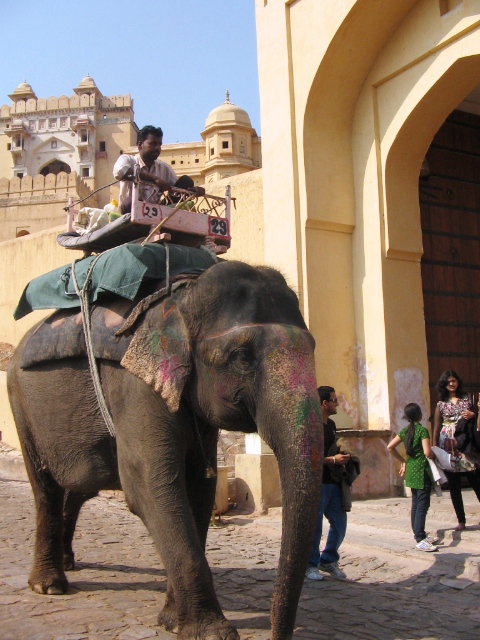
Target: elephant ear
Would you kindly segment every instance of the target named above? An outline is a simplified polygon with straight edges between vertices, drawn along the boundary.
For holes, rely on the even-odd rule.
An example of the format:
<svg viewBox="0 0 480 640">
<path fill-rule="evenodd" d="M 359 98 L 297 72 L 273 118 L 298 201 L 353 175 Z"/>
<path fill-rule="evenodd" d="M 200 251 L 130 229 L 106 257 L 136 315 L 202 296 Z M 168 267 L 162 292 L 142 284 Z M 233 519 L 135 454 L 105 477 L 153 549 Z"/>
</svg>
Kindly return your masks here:
<svg viewBox="0 0 480 640">
<path fill-rule="evenodd" d="M 121 361 L 121 365 L 130 372 L 143 380 L 161 394 L 171 414 L 178 410 L 183 389 L 191 369 L 190 353 L 187 330 L 184 320 L 176 303 L 172 299 L 167 299 L 146 313 L 142 323 L 136 331 L 131 343 Z"/>
</svg>

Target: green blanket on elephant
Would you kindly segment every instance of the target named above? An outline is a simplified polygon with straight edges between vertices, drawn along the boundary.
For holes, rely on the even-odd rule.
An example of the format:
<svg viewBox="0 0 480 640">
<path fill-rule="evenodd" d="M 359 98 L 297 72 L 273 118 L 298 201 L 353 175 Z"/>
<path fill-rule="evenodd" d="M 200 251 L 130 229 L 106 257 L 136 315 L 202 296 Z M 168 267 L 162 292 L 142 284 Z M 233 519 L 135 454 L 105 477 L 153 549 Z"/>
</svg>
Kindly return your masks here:
<svg viewBox="0 0 480 640">
<path fill-rule="evenodd" d="M 115 294 L 132 301 L 144 280 L 163 280 L 166 276 L 166 250 L 164 245 L 150 244 L 143 246 L 139 244 L 127 244 L 101 254 L 93 271 L 90 301 L 94 302 L 106 294 Z M 67 265 L 54 270 L 31 281 L 24 290 L 13 316 L 17 320 L 34 310 L 51 309 L 65 309 L 79 307 L 80 303 L 71 274 L 71 265 Z M 170 244 L 170 277 L 180 274 L 200 274 L 215 263 L 215 258 L 206 250 Z M 75 273 L 80 290 L 85 282 L 89 266 L 97 256 L 92 256 L 75 263 Z"/>
</svg>

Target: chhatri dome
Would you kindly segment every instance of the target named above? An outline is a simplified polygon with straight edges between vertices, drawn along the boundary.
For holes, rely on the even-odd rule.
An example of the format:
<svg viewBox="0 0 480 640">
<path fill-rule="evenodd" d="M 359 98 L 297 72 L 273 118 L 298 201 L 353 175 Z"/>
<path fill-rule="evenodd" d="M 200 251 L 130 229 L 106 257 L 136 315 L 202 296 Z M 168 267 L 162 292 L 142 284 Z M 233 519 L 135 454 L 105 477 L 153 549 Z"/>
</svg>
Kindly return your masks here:
<svg viewBox="0 0 480 640">
<path fill-rule="evenodd" d="M 97 95 L 101 95 L 99 90 L 93 78 L 88 74 L 79 84 L 78 86 L 73 89 L 76 94 L 80 95 L 84 93 L 94 93 Z"/>
<path fill-rule="evenodd" d="M 230 102 L 229 93 L 227 90 L 225 102 L 211 111 L 208 116 L 205 123 L 205 130 L 220 123 L 232 123 L 245 125 L 251 127 L 250 119 L 246 111 Z"/>
<path fill-rule="evenodd" d="M 20 83 L 16 89 L 9 96 L 12 100 L 21 99 L 37 98 L 30 84 L 28 84 L 25 79 L 24 82 Z"/>
</svg>

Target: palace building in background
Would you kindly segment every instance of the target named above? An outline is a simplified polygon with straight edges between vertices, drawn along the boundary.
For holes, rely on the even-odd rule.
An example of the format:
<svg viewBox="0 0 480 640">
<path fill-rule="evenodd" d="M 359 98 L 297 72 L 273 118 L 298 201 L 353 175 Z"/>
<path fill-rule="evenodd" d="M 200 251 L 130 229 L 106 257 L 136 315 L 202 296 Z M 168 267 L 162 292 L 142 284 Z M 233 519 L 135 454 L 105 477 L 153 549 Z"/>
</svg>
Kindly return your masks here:
<svg viewBox="0 0 480 640">
<path fill-rule="evenodd" d="M 11 104 L 0 107 L 0 240 L 6 240 L 61 224 L 68 195 L 78 200 L 113 182 L 112 168 L 121 153 L 135 153 L 138 128 L 134 120 L 133 101 L 129 95 L 104 96 L 88 74 L 74 89 L 71 96 L 40 98 L 25 80 L 9 96 Z M 227 92 L 225 101 L 208 115 L 200 142 L 164 144 L 161 159 L 172 166 L 178 175 L 189 175 L 197 186 L 257 169 L 261 166 L 261 142 L 251 124 L 247 112 L 231 103 Z M 90 198 L 87 205 L 102 207 L 118 194 L 118 185 L 111 185 Z M 150 124 L 161 127 L 160 123 L 141 123 Z"/>
</svg>

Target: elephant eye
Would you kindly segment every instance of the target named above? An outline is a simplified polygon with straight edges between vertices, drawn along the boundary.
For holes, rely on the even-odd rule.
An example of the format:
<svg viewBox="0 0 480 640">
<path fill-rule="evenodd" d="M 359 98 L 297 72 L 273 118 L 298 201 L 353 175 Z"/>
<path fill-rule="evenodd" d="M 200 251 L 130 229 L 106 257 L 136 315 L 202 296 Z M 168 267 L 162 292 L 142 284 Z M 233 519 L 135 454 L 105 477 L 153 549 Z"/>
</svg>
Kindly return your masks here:
<svg viewBox="0 0 480 640">
<path fill-rule="evenodd" d="M 234 350 L 231 354 L 230 359 L 230 363 L 234 366 L 243 370 L 251 369 L 255 363 L 255 358 L 253 353 L 251 349 L 245 346 Z"/>
</svg>

